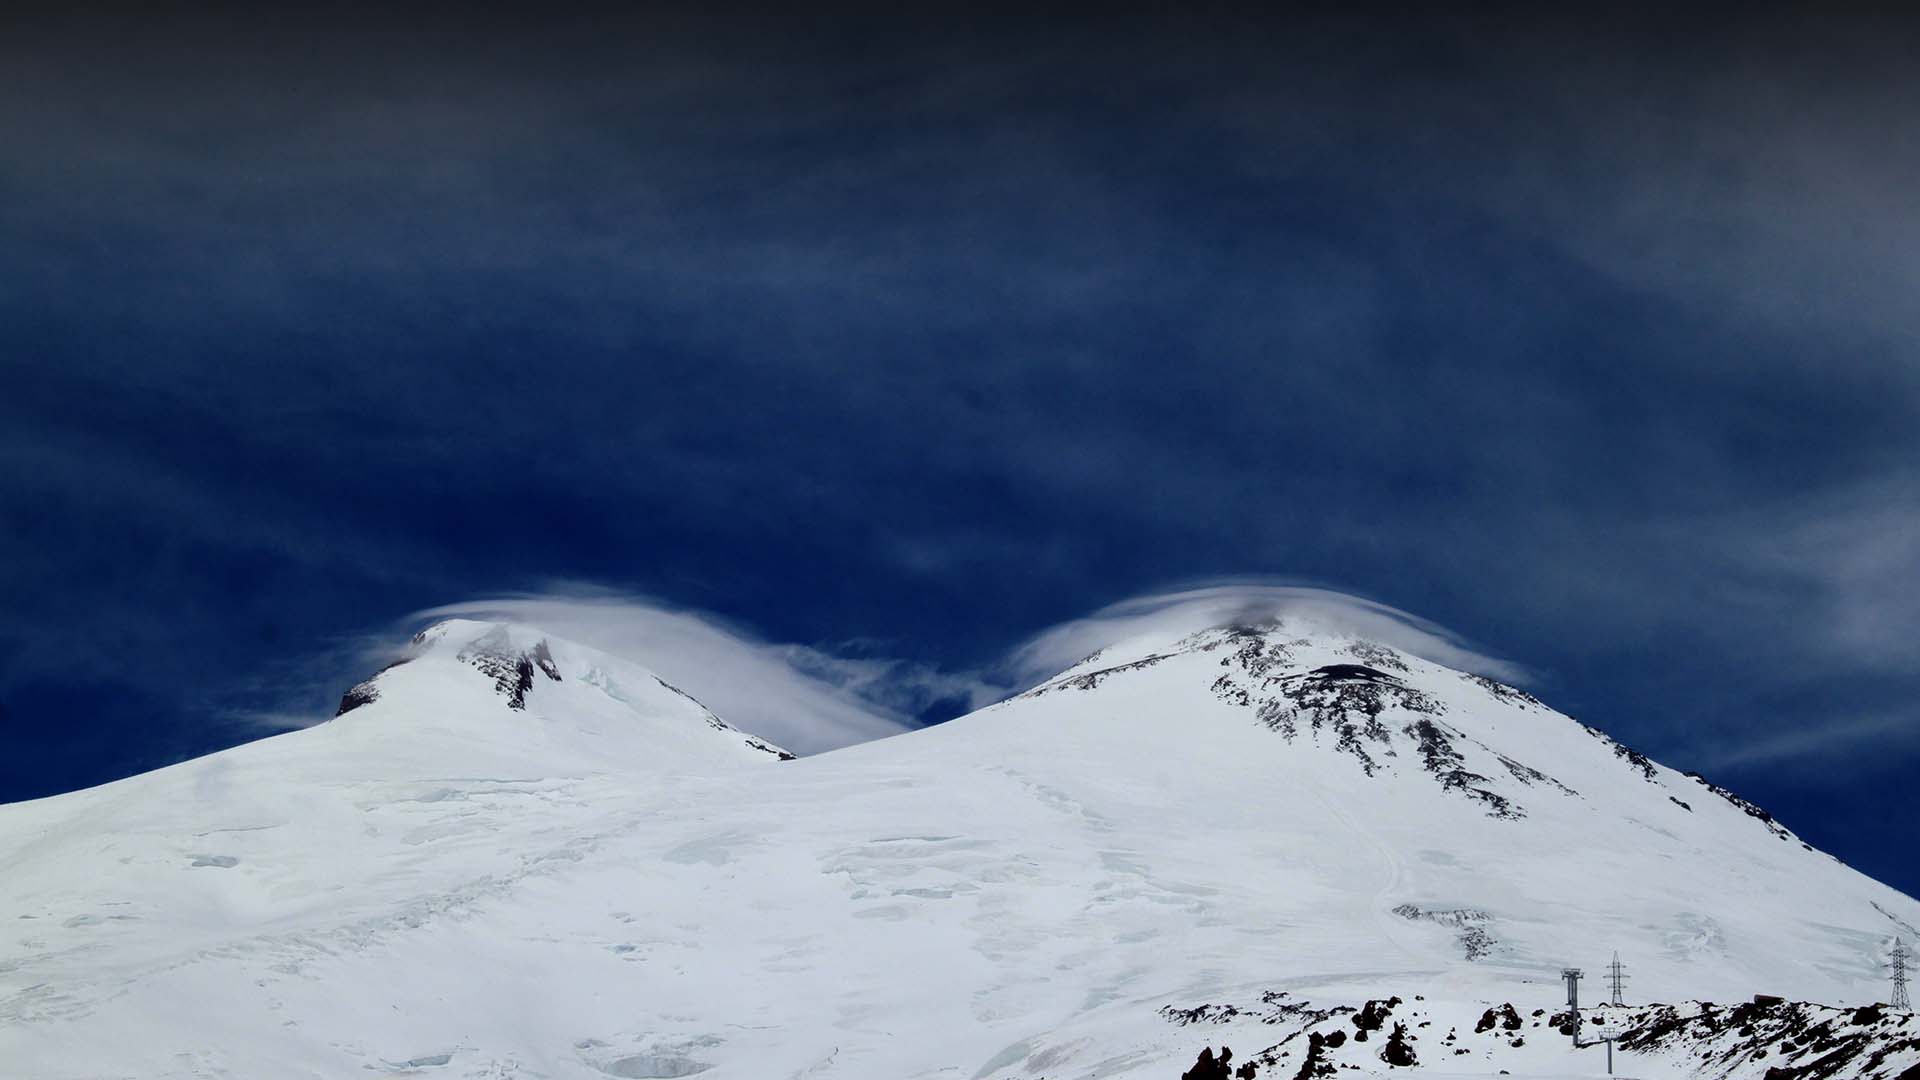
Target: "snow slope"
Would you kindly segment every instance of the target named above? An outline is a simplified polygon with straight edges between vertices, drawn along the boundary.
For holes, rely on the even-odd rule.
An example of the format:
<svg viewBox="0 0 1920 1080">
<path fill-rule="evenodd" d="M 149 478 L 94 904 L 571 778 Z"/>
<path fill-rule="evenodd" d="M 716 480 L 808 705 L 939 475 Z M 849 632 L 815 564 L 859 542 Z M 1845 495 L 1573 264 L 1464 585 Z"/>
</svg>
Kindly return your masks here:
<svg viewBox="0 0 1920 1080">
<path fill-rule="evenodd" d="M 1920 922 L 1920 905 L 1808 847 L 1754 806 L 1651 762 L 1511 689 L 1342 635 L 1292 623 L 1119 645 L 1017 698 L 943 726 L 794 762 L 729 727 L 641 670 L 522 628 L 451 622 L 424 633 L 415 659 L 354 690 L 336 722 L 85 792 L 0 809 L 0 914 L 14 931 L 0 946 L 0 1070 L 25 1077 L 458 1077 L 957 1078 L 1179 1077 L 1203 1046 L 1229 1042 L 1265 1076 L 1294 1076 L 1312 1031 L 1352 1030 L 1354 1010 L 1394 995 L 1425 1074 L 1599 1076 L 1604 1059 L 1551 1031 L 1563 965 L 1597 970 L 1615 949 L 1631 967 L 1630 1001 L 1741 1000 L 1759 992 L 1852 1006 L 1880 996 L 1882 947 Z M 1761 1075 L 1748 1051 L 1725 1073 L 1670 1038 L 1622 1058 L 1621 1073 L 1646 1077 Z M 1382 1032 L 1323 1054 L 1378 1073 Z M 1472 1031 L 1487 1007 L 1515 1003 L 1523 1030 Z M 1890 1078 L 1920 1057 L 1898 1048 L 1882 1059 Z"/>
</svg>

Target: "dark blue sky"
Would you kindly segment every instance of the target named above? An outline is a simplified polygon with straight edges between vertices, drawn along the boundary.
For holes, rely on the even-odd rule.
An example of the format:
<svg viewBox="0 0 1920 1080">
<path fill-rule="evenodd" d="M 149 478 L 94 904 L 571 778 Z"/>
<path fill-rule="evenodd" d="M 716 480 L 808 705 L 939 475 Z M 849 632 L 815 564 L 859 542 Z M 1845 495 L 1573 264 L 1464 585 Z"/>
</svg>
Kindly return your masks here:
<svg viewBox="0 0 1920 1080">
<path fill-rule="evenodd" d="M 1752 16 L 1735 23 L 1532 23 L 1484 15 L 1360 20 L 1188 13 L 1027 22 L 723 15 L 378 20 L 339 10 L 309 17 L 0 19 L 0 650 L 1 800 L 82 787 L 264 733 L 261 716 L 322 715 L 360 672 L 345 646 L 427 607 L 565 583 L 653 595 L 746 624 L 768 639 L 976 671 L 1037 630 L 1122 598 L 1202 578 L 1276 575 L 1362 593 L 1437 621 L 1533 671 L 1540 696 L 1679 768 L 1700 768 L 1870 874 L 1920 892 L 1904 779 L 1920 764 L 1920 202 L 1920 36 L 1913 21 Z"/>
</svg>

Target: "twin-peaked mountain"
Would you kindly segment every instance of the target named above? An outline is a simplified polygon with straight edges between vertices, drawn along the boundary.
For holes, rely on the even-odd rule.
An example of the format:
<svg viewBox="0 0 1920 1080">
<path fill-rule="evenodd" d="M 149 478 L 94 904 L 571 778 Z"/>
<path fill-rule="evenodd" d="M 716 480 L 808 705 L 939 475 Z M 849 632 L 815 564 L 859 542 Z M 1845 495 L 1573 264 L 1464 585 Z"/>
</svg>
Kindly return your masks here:
<svg viewBox="0 0 1920 1080">
<path fill-rule="evenodd" d="M 1121 643 L 1014 698 L 942 726 L 799 760 L 732 726 L 642 668 L 521 626 L 455 620 L 422 633 L 401 661 L 348 691 L 334 721 L 103 787 L 0 809 L 0 910 L 16 933 L 0 951 L 0 1062 L 34 1078 L 417 1075 L 447 1077 L 973 1078 L 1180 1077 L 1203 1045 L 1233 1044 L 1243 1076 L 1585 1074 L 1603 1066 L 1552 1029 L 1563 966 L 1598 968 L 1617 950 L 1631 968 L 1631 1001 L 1743 1001 L 1758 993 L 1860 1007 L 1882 993 L 1884 949 L 1920 922 L 1920 904 L 1837 863 L 1731 792 L 1659 765 L 1515 689 L 1349 636 L 1293 622 Z M 1855 1011 L 1724 1023 L 1680 1006 L 1640 1014 L 1633 1076 L 1894 1078 L 1920 1060 L 1909 1021 Z"/>
</svg>

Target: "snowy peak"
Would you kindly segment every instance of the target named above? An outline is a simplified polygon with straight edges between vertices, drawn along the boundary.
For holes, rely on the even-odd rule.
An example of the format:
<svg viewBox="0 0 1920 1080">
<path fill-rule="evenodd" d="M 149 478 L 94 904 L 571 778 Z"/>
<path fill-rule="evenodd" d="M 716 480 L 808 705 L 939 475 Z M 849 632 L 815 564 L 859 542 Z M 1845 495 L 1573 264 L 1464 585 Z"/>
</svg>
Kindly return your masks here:
<svg viewBox="0 0 1920 1080">
<path fill-rule="evenodd" d="M 1375 641 L 1311 625 L 1277 620 L 1256 625 L 1214 628 L 1174 639 L 1141 638 L 1105 649 L 1023 695 L 1021 701 L 1090 692 L 1117 710 L 1152 684 L 1180 687 L 1184 697 L 1227 705 L 1238 718 L 1276 735 L 1281 754 L 1305 754 L 1314 767 L 1349 771 L 1396 786 L 1419 785 L 1473 806 L 1488 818 L 1516 822 L 1541 809 L 1565 810 L 1597 803 L 1643 819 L 1689 813 L 1704 794 L 1761 825 L 1778 840 L 1799 840 L 1765 810 L 1704 778 L 1667 769 L 1594 728 L 1554 711 L 1531 694 L 1483 675 L 1455 670 Z"/>
<path fill-rule="evenodd" d="M 523 711 L 537 671 L 556 683 L 563 680 L 546 636 L 531 628 L 505 623 L 490 623 L 471 620 L 446 620 L 413 635 L 408 653 L 388 664 L 372 677 L 352 687 L 343 696 L 335 717 L 380 699 L 380 676 L 419 657 L 451 654 L 456 661 L 466 664 L 493 682 L 494 687 L 512 709 Z"/>
<path fill-rule="evenodd" d="M 527 693 L 532 689 L 536 671 L 555 683 L 562 681 L 548 641 L 543 636 L 529 648 L 516 647 L 511 627 L 498 623 L 460 651 L 456 657 L 493 679 L 496 691 L 506 696 L 510 708 L 524 710 Z"/>
<path fill-rule="evenodd" d="M 397 718 L 415 725 L 453 725 L 470 737 L 485 737 L 490 731 L 541 732 L 547 744 L 572 742 L 580 735 L 655 759 L 681 746 L 701 756 L 742 751 L 752 758 L 789 760 L 794 756 L 765 741 L 735 729 L 691 697 L 639 665 L 517 623 L 454 619 L 434 624 L 413 637 L 406 653 L 345 693 L 334 720 L 356 723 Z"/>
</svg>

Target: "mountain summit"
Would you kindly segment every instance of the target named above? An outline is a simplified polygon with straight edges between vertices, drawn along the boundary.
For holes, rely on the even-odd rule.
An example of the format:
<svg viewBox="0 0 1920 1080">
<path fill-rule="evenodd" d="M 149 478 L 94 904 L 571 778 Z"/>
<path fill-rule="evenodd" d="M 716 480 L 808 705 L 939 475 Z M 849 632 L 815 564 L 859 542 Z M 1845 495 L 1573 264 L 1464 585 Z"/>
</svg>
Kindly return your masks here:
<svg viewBox="0 0 1920 1080">
<path fill-rule="evenodd" d="M 502 737 L 514 742 L 523 733 L 538 732 L 541 751 L 578 750 L 605 764 L 681 764 L 702 760 L 766 756 L 789 761 L 794 756 L 765 741 L 738 731 L 684 692 L 637 664 L 512 623 L 454 619 L 437 623 L 415 635 L 406 653 L 344 694 L 334 719 L 355 724 L 396 722 L 437 728 L 464 738 Z"/>
<path fill-rule="evenodd" d="M 0 956 L 0 1059 L 31 1077 L 361 1076 L 917 1080 L 1219 1076 L 1278 1078 L 1383 1075 L 1562 1077 L 1601 1074 L 1601 1051 L 1561 1033 L 1562 968 L 1588 968 L 1587 1001 L 1600 1000 L 1598 969 L 1617 951 L 1631 973 L 1628 1007 L 1593 1014 L 1620 1025 L 1632 1076 L 1702 1078 L 1893 1080 L 1920 1066 L 1920 1024 L 1876 1009 L 1885 949 L 1920 923 L 1920 904 L 1841 865 L 1732 792 L 1660 765 L 1514 688 L 1350 635 L 1291 621 L 1142 639 L 1107 650 L 1016 697 L 945 725 L 792 762 L 647 673 L 523 626 L 451 621 L 422 634 L 404 661 L 349 691 L 335 721 L 98 789 L 0 809 L 1 899 L 19 943 Z"/>
<path fill-rule="evenodd" d="M 1516 820 L 1527 818 L 1529 805 L 1607 807 L 1622 803 L 1658 818 L 1671 812 L 1659 806 L 1640 806 L 1652 793 L 1625 780 L 1643 781 L 1689 815 L 1694 812 L 1689 799 L 1710 794 L 1761 824 L 1772 837 L 1812 850 L 1763 810 L 1697 776 L 1666 769 L 1600 731 L 1554 712 L 1531 694 L 1482 675 L 1455 671 L 1365 639 L 1278 624 L 1220 628 L 1161 643 L 1135 642 L 1128 648 L 1105 650 L 1022 695 L 1029 700 L 1056 693 L 1091 691 L 1109 681 L 1168 664 L 1159 677 L 1189 691 L 1203 681 L 1215 700 L 1250 712 L 1252 720 L 1316 763 L 1314 768 L 1353 769 L 1398 789 L 1423 777 L 1442 791 L 1474 803 L 1489 817 Z M 1527 759 L 1579 774 L 1596 793 L 1591 799 Z M 1128 691 L 1147 692 L 1155 680 L 1140 678 Z"/>
</svg>

